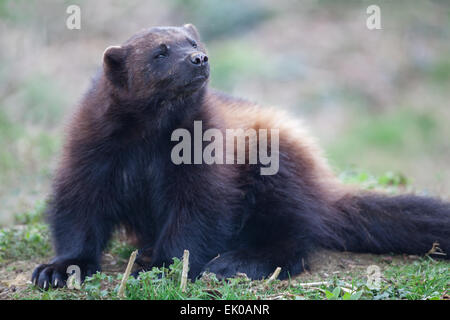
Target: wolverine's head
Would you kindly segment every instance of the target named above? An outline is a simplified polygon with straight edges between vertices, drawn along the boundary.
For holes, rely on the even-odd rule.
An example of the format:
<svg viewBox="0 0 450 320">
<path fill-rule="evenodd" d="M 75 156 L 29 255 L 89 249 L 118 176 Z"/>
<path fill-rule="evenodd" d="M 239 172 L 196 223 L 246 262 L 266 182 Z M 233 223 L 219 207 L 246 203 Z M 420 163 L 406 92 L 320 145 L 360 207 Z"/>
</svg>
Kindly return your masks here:
<svg viewBox="0 0 450 320">
<path fill-rule="evenodd" d="M 156 27 L 144 30 L 133 36 L 121 46 L 112 46 L 107 48 L 104 53 L 103 62 L 104 73 L 107 79 L 118 91 L 138 99 L 145 99 L 150 96 L 161 95 L 185 96 L 193 93 L 204 87 L 209 77 L 209 63 L 204 46 L 200 41 L 199 33 L 193 25 L 188 24 L 181 27 Z"/>
</svg>

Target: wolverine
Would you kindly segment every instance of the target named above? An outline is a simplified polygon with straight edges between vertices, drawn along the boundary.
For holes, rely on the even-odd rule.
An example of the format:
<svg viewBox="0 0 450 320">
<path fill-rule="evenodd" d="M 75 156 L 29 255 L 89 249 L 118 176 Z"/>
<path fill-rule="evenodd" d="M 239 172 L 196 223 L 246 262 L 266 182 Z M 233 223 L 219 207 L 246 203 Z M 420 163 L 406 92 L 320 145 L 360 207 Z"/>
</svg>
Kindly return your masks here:
<svg viewBox="0 0 450 320">
<path fill-rule="evenodd" d="M 170 264 L 174 257 L 181 257 L 185 248 L 191 252 L 189 278 L 194 279 L 206 271 L 214 273 L 220 278 L 228 278 L 240 271 L 252 279 L 267 278 L 277 267 L 281 267 L 280 279 L 297 275 L 308 267 L 308 254 L 319 248 L 352 252 L 426 254 L 435 243 L 447 254 L 450 249 L 450 203 L 434 198 L 408 194 L 393 196 L 377 192 L 361 191 L 338 181 L 324 158 L 320 149 L 300 124 L 279 111 L 221 93 L 207 87 L 210 74 L 209 58 L 195 27 L 189 24 L 181 27 L 155 27 L 141 31 L 119 46 L 108 47 L 103 54 L 103 66 L 80 103 L 69 125 L 58 169 L 55 175 L 46 213 L 56 255 L 49 263 L 38 266 L 32 274 L 32 282 L 42 289 L 65 286 L 68 265 L 78 265 L 83 279 L 99 270 L 101 255 L 114 231 L 123 228 L 133 239 L 139 251 L 139 272 Z M 271 150 L 270 134 L 264 147 L 260 144 L 261 139 L 244 138 L 247 158 L 251 148 L 267 148 L 278 156 L 278 169 L 275 174 L 261 175 L 262 163 L 204 163 L 173 163 L 171 155 L 178 142 L 171 136 L 177 128 L 194 135 L 194 121 L 202 124 L 201 135 L 209 129 L 217 129 L 225 134 L 226 129 L 253 130 L 258 133 L 275 129 L 278 133 L 278 150 Z M 181 153 L 193 151 L 185 148 Z"/>
</svg>

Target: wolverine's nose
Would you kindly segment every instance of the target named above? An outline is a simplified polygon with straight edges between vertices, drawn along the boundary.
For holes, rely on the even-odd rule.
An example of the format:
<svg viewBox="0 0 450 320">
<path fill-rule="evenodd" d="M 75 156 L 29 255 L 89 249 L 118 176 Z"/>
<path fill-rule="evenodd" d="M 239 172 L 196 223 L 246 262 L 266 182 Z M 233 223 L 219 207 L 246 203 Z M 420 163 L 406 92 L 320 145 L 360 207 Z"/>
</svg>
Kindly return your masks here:
<svg viewBox="0 0 450 320">
<path fill-rule="evenodd" d="M 190 61 L 195 65 L 199 66 L 207 64 L 208 60 L 208 58 L 204 53 L 200 52 L 197 52 L 190 55 Z"/>
</svg>

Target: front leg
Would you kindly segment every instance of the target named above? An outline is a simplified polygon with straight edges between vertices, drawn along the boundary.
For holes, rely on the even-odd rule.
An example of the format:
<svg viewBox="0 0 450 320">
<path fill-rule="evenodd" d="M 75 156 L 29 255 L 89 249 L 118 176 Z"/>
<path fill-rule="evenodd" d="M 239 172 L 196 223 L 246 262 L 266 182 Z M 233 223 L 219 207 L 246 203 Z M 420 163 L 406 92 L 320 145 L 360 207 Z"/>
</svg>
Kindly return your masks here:
<svg viewBox="0 0 450 320">
<path fill-rule="evenodd" d="M 101 254 L 107 243 L 111 235 L 113 227 L 110 220 L 103 218 L 99 212 L 99 207 L 84 208 L 82 209 L 75 206 L 69 211 L 63 211 L 60 204 L 52 204 L 50 207 L 50 224 L 56 255 L 48 264 L 42 264 L 35 269 L 32 275 L 32 282 L 39 287 L 43 289 L 47 289 L 51 286 L 55 288 L 63 287 L 68 277 L 68 267 L 72 265 L 79 267 L 81 272 L 80 276 L 82 280 L 100 270 L 100 262 Z M 89 216 L 80 212 L 91 212 Z M 95 209 L 98 210 L 94 215 Z"/>
<path fill-rule="evenodd" d="M 100 269 L 100 260 L 102 252 L 111 236 L 113 230 L 119 221 L 120 206 L 116 195 L 120 193 L 115 188 L 120 184 L 116 181 L 110 181 L 115 177 L 110 174 L 108 161 L 92 164 L 92 172 L 87 172 L 78 168 L 72 169 L 65 173 L 67 176 L 59 176 L 56 180 L 53 194 L 47 210 L 47 217 L 50 227 L 53 245 L 56 255 L 49 263 L 38 266 L 32 274 L 32 282 L 40 288 L 47 289 L 51 286 L 55 288 L 64 286 L 67 279 L 67 268 L 72 265 L 78 266 L 81 272 L 80 276 L 82 280 Z"/>
</svg>

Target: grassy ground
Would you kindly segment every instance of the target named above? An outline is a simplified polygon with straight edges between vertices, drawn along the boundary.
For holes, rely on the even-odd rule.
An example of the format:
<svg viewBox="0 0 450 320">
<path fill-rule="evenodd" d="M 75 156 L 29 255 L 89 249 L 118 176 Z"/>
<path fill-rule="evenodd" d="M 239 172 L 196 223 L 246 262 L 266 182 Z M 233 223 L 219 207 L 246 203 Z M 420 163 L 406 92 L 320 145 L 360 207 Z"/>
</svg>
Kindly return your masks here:
<svg viewBox="0 0 450 320">
<path fill-rule="evenodd" d="M 436 260 L 427 256 L 423 257 L 402 255 L 381 255 L 342 253 L 326 251 L 318 251 L 311 258 L 311 270 L 287 281 L 251 281 L 244 275 L 225 281 L 218 281 L 213 274 L 209 274 L 194 282 L 188 282 L 186 292 L 180 291 L 181 263 L 177 258 L 169 268 L 157 268 L 142 274 L 139 279 L 130 278 L 127 283 L 126 299 L 301 299 L 339 299 L 343 300 L 360 299 L 450 299 L 449 287 L 450 283 L 449 262 Z M 34 210 L 15 217 L 16 224 L 9 228 L 0 229 L 0 299 L 118 299 L 117 293 L 121 278 L 129 255 L 133 249 L 117 235 L 110 245 L 103 258 L 103 271 L 86 280 L 79 291 L 69 289 L 42 291 L 33 286 L 29 281 L 32 270 L 36 265 L 45 261 L 52 255 L 47 226 L 42 221 L 42 213 L 45 206 L 42 202 Z M 377 178 L 363 172 L 349 171 L 341 175 L 342 180 L 352 183 L 357 183 L 367 189 L 383 189 L 390 193 L 395 193 L 406 189 L 407 180 L 401 176 L 389 173 Z M 380 284 L 377 289 L 369 285 L 367 267 L 376 266 L 380 269 Z"/>
</svg>

